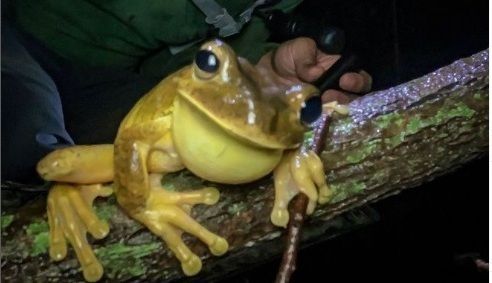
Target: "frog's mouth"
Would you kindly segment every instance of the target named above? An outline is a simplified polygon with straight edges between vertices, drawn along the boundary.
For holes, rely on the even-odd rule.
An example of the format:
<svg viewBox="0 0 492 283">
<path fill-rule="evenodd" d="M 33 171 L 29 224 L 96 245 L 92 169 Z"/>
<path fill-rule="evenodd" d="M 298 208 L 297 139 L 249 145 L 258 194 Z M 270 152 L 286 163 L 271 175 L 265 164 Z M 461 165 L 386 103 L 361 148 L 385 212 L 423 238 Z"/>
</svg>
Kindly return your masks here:
<svg viewBox="0 0 492 283">
<path fill-rule="evenodd" d="M 246 183 L 260 178 L 271 172 L 279 162 L 282 155 L 283 149 L 275 149 L 258 146 L 232 135 L 207 115 L 199 110 L 186 99 L 178 95 L 174 101 L 173 124 L 173 141 L 179 155 L 188 169 L 202 178 L 212 181 L 230 184 Z"/>
<path fill-rule="evenodd" d="M 200 91 L 188 87 L 178 89 L 180 99 L 191 105 L 194 111 L 200 112 L 234 138 L 250 144 L 251 146 L 272 149 L 282 149 L 297 148 L 302 142 L 303 136 L 306 129 L 300 122 L 297 115 L 292 115 L 287 106 L 279 107 L 280 111 L 276 110 L 273 106 L 266 103 L 251 102 L 246 99 L 243 101 L 236 101 L 232 103 L 226 103 L 223 96 L 219 95 L 202 96 L 197 94 Z M 220 93 L 220 90 L 216 90 L 215 93 Z"/>
</svg>

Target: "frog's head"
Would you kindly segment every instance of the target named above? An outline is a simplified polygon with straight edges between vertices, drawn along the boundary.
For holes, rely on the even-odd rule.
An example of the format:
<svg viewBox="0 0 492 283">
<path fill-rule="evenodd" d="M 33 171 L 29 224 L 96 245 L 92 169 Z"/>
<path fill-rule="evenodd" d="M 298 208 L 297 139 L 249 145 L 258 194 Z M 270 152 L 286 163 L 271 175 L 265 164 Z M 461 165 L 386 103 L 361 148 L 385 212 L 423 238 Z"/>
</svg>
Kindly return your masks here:
<svg viewBox="0 0 492 283">
<path fill-rule="evenodd" d="M 321 102 L 319 98 L 317 89 L 307 84 L 299 84 L 286 89 L 281 89 L 274 85 L 254 68 L 247 60 L 237 57 L 234 51 L 222 41 L 215 40 L 203 44 L 198 52 L 192 65 L 182 70 L 179 75 L 178 92 L 184 99 L 229 133 L 247 142 L 260 147 L 276 149 L 296 148 L 302 141 L 304 132 L 308 129 L 307 121 L 309 123 L 321 113 Z"/>
<path fill-rule="evenodd" d="M 209 180 L 230 183 L 238 183 L 255 179 L 268 173 L 278 162 L 284 150 L 300 146 L 309 123 L 321 114 L 321 103 L 317 89 L 310 85 L 302 84 L 283 88 L 273 83 L 267 74 L 263 74 L 244 59 L 238 58 L 233 50 L 219 39 L 203 44 L 197 53 L 193 64 L 182 69 L 173 76 L 174 83 L 177 89 L 177 97 L 174 104 L 173 125 L 173 137 L 179 153 L 188 168 L 196 174 Z"/>
</svg>

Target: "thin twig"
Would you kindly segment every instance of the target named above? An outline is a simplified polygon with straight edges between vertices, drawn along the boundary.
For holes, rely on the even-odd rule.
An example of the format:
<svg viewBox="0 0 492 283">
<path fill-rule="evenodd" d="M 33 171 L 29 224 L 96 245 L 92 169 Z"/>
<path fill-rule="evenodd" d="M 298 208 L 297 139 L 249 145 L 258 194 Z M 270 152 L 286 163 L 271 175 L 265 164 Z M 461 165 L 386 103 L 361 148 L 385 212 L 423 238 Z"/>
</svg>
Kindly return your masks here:
<svg viewBox="0 0 492 283">
<path fill-rule="evenodd" d="M 282 260 L 275 282 L 278 283 L 288 283 L 296 267 L 296 261 L 298 249 L 302 228 L 306 215 L 306 211 L 309 199 L 304 193 L 299 193 L 292 201 L 289 208 L 290 220 L 288 226 L 287 238 Z M 328 131 L 328 115 L 324 114 L 317 122 L 314 131 L 313 140 L 309 146 L 311 150 L 318 154 L 322 151 L 326 134 Z"/>
</svg>

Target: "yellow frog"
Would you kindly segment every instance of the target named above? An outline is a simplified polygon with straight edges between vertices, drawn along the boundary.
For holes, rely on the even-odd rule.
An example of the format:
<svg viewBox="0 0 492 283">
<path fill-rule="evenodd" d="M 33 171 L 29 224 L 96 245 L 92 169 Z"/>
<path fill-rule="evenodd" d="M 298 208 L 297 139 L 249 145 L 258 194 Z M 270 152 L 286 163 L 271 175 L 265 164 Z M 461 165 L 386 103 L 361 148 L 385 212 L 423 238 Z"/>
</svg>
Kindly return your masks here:
<svg viewBox="0 0 492 283">
<path fill-rule="evenodd" d="M 191 276 L 201 271 L 201 260 L 181 240 L 182 231 L 192 234 L 207 244 L 212 254 L 222 256 L 229 248 L 225 239 L 211 232 L 192 219 L 189 214 L 191 206 L 199 203 L 213 205 L 219 200 L 219 191 L 214 188 L 205 188 L 196 191 L 174 192 L 163 189 L 161 185 L 162 176 L 185 168 L 203 179 L 219 183 L 236 184 L 251 182 L 274 172 L 275 201 L 271 216 L 274 225 L 285 227 L 288 221 L 287 203 L 300 191 L 310 198 L 308 213 L 313 211 L 317 202 L 326 203 L 332 195 L 326 183 L 322 164 L 316 153 L 301 149 L 304 134 L 308 128 L 307 123 L 311 122 L 322 112 L 318 92 L 313 86 L 306 84 L 283 87 L 276 86 L 268 74 L 254 67 L 245 60 L 237 57 L 231 48 L 217 39 L 204 44 L 198 52 L 192 65 L 185 67 L 166 78 L 140 99 L 121 124 L 114 145 L 73 146 L 52 152 L 38 163 L 37 170 L 43 179 L 55 182 L 48 195 L 48 214 L 50 229 L 50 256 L 55 260 L 63 260 L 67 251 L 66 239 L 73 246 L 87 281 L 98 281 L 104 271 L 86 239 L 87 231 L 97 238 L 104 238 L 109 232 L 108 224 L 97 218 L 92 209 L 92 201 L 99 196 L 109 196 L 114 190 L 118 203 L 128 214 L 163 239 L 179 260 L 186 275 Z"/>
</svg>

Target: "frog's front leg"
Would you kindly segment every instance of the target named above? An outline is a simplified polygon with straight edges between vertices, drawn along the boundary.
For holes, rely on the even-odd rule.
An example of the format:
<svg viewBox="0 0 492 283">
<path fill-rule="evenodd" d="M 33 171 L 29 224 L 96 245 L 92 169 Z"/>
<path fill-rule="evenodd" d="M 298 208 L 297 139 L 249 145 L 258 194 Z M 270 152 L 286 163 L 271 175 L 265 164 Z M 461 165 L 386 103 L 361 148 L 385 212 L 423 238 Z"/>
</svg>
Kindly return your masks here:
<svg viewBox="0 0 492 283">
<path fill-rule="evenodd" d="M 219 193 L 216 189 L 210 188 L 188 192 L 170 192 L 161 187 L 160 181 L 163 174 L 184 168 L 178 157 L 173 151 L 172 142 L 165 135 L 150 146 L 146 143 L 152 139 L 150 132 L 146 133 L 146 142 L 139 140 L 134 131 L 126 136 L 124 132 L 116 144 L 115 153 L 115 177 L 116 193 L 119 203 L 132 217 L 145 225 L 154 233 L 163 239 L 181 263 L 184 273 L 189 276 L 194 275 L 201 270 L 201 260 L 186 245 L 181 238 L 182 230 L 197 237 L 209 246 L 210 251 L 215 255 L 220 255 L 226 252 L 228 248 L 228 244 L 226 240 L 209 231 L 189 216 L 189 207 L 197 203 L 214 204 L 219 200 Z"/>
<path fill-rule="evenodd" d="M 314 210 L 317 202 L 321 204 L 326 203 L 331 199 L 332 193 L 326 182 L 325 175 L 322 162 L 314 152 L 301 149 L 297 149 L 286 153 L 274 171 L 275 193 L 275 200 L 273 209 L 271 215 L 271 220 L 273 224 L 277 226 L 286 227 L 289 220 L 288 203 L 300 192 L 306 194 L 309 199 L 307 214 L 311 214 Z"/>
</svg>

